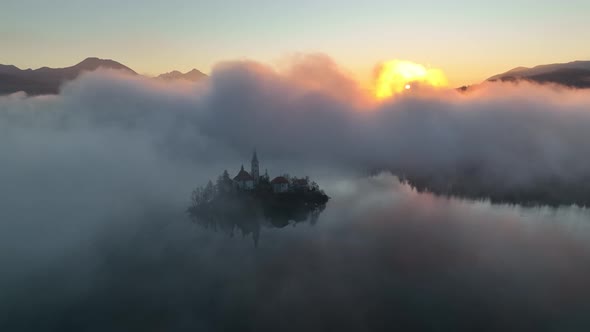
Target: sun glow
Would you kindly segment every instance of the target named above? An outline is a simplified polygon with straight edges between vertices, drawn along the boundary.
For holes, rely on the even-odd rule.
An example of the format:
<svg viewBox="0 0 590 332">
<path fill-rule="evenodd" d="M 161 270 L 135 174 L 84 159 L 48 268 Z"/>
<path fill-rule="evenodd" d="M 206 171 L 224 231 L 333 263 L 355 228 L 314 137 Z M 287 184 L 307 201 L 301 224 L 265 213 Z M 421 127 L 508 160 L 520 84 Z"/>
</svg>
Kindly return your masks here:
<svg viewBox="0 0 590 332">
<path fill-rule="evenodd" d="M 382 63 L 377 70 L 377 77 L 375 83 L 375 95 L 377 99 L 386 99 L 402 92 L 412 90 L 414 82 L 420 85 L 434 87 L 444 87 L 448 85 L 446 77 L 442 71 L 438 69 L 428 69 L 421 65 L 408 61 L 393 60 Z"/>
</svg>

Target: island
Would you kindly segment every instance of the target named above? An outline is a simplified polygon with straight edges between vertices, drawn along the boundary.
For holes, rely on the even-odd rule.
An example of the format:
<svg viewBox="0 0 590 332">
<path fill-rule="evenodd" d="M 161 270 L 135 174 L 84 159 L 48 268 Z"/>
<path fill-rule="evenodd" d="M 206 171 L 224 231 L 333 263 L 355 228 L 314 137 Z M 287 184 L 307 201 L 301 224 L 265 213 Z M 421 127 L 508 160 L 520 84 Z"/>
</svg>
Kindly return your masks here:
<svg viewBox="0 0 590 332">
<path fill-rule="evenodd" d="M 232 178 L 226 169 L 215 181 L 209 181 L 207 185 L 196 188 L 192 193 L 190 206 L 187 211 L 192 219 L 200 225 L 209 228 L 226 232 L 232 236 L 237 229 L 244 235 L 252 235 L 256 246 L 258 245 L 261 227 L 268 227 L 281 228 L 291 224 L 305 222 L 316 223 L 320 214 L 325 208 L 330 198 L 319 186 L 316 182 L 312 181 L 307 177 L 297 177 L 284 174 L 275 177 L 271 180 L 267 171 L 261 176 L 259 170 L 259 163 L 256 151 L 254 151 L 251 163 L 251 172 L 246 171 L 242 165 L 237 175 Z"/>
</svg>

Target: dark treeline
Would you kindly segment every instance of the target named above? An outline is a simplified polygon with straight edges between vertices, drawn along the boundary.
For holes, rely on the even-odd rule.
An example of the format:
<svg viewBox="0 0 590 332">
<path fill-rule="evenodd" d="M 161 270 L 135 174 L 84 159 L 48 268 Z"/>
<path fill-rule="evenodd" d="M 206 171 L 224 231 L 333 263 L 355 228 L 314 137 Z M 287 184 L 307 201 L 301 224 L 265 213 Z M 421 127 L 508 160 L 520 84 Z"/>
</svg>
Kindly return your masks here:
<svg viewBox="0 0 590 332">
<path fill-rule="evenodd" d="M 575 205 L 583 207 L 590 206 L 590 178 L 586 181 L 565 181 L 558 177 L 537 180 L 534 184 L 523 187 L 516 186 L 508 182 L 504 183 L 492 180 L 475 173 L 441 179 L 436 177 L 409 175 L 400 176 L 400 181 L 409 185 L 420 192 L 430 192 L 438 195 L 458 197 L 472 199 L 489 199 L 492 203 L 503 204 L 516 204 L 526 206 L 532 206 L 545 205 L 554 207 Z"/>
</svg>

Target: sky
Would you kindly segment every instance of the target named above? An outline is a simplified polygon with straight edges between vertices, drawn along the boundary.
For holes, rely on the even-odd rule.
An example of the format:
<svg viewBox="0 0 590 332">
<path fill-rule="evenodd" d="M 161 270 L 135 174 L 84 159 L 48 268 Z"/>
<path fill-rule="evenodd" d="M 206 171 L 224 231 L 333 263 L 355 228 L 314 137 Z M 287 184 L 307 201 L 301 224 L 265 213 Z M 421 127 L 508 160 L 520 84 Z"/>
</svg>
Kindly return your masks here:
<svg viewBox="0 0 590 332">
<path fill-rule="evenodd" d="M 471 84 L 514 67 L 590 59 L 590 0 L 557 1 L 549 0 L 448 1 L 428 0 L 408 1 L 376 0 L 355 1 L 337 0 L 316 1 L 310 0 L 207 1 L 187 0 L 149 1 L 31 0 L 2 0 L 0 15 L 0 63 L 13 64 L 21 68 L 56 67 L 70 66 L 89 56 L 114 59 L 143 74 L 154 75 L 173 70 L 187 71 L 196 68 L 207 73 L 219 62 L 240 59 L 251 59 L 279 66 L 295 55 L 303 53 L 327 53 L 361 82 L 370 81 L 379 62 L 394 59 L 407 60 L 443 70 L 453 85 Z"/>
</svg>

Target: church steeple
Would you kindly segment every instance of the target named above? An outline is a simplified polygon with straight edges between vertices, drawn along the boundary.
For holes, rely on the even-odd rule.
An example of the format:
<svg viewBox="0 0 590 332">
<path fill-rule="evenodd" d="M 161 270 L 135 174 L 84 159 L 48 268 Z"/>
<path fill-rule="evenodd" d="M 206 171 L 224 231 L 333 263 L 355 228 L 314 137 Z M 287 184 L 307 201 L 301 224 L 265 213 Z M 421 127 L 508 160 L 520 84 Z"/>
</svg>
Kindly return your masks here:
<svg viewBox="0 0 590 332">
<path fill-rule="evenodd" d="M 254 180 L 257 184 L 259 180 L 259 163 L 256 150 L 254 150 L 252 159 L 251 164 L 251 174 L 254 179 Z"/>
</svg>

